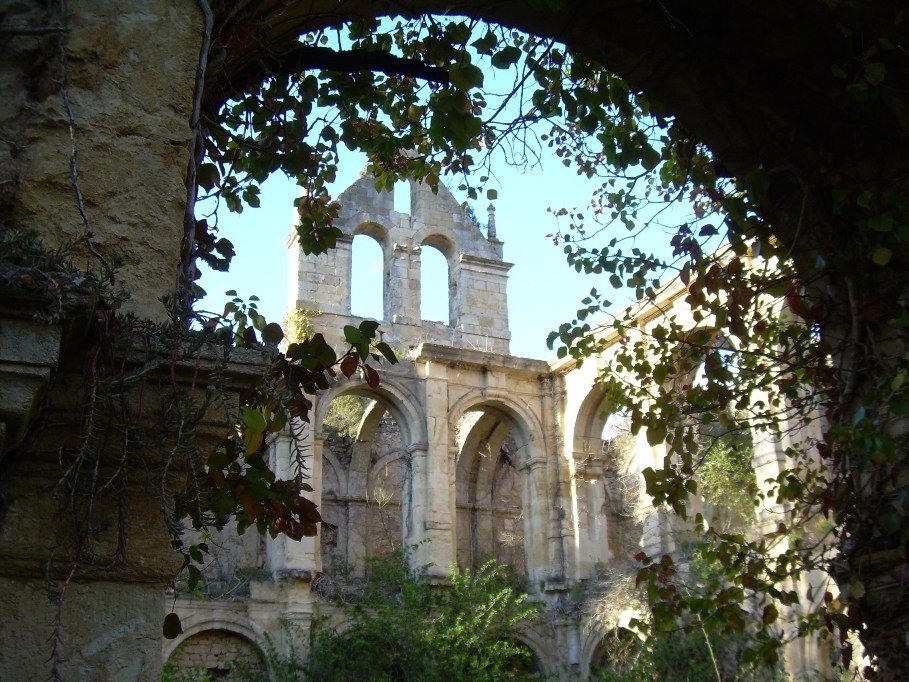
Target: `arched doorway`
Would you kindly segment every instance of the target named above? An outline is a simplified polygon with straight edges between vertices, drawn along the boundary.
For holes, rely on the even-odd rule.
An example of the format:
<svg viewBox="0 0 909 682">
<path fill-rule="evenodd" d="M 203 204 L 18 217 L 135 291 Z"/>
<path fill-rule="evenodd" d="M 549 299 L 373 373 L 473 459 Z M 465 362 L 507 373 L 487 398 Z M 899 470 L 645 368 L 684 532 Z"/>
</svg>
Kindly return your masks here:
<svg viewBox="0 0 909 682">
<path fill-rule="evenodd" d="M 241 634 L 225 629 L 212 628 L 195 633 L 180 643 L 167 660 L 164 670 L 165 679 L 184 680 L 231 680 L 268 679 L 269 673 L 265 655 L 255 643 Z"/>
</svg>

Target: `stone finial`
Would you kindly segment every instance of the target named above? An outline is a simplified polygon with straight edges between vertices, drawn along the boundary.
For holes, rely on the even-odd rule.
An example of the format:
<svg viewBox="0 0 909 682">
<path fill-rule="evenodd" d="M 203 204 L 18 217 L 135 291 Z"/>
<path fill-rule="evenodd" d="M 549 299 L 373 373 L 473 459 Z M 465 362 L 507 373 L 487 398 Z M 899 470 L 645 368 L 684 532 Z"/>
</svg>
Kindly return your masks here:
<svg viewBox="0 0 909 682">
<path fill-rule="evenodd" d="M 492 240 L 498 239 L 496 234 L 495 207 L 491 202 L 487 209 L 488 213 L 487 234 L 487 239 Z"/>
</svg>

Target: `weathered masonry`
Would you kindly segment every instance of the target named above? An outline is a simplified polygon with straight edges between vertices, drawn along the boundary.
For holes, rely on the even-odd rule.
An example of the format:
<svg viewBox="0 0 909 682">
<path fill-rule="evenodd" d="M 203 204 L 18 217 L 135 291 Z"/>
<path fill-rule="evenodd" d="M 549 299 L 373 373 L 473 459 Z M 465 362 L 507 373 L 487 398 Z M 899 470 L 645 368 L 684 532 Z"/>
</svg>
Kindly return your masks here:
<svg viewBox="0 0 909 682">
<path fill-rule="evenodd" d="M 661 464 L 666 451 L 626 432 L 621 415 L 613 414 L 595 380 L 606 356 L 578 368 L 568 359 L 552 363 L 510 356 L 506 307 L 506 264 L 491 210 L 486 236 L 443 186 L 438 193 L 411 181 L 411 214 L 395 211 L 392 193 L 377 193 L 372 177 L 364 175 L 339 196 L 342 237 L 337 249 L 318 257 L 304 256 L 291 244 L 295 307 L 310 311 L 314 329 L 343 346 L 339 334 L 344 325 L 362 321 L 350 314 L 352 240 L 362 233 L 378 241 L 383 253 L 384 337 L 404 359 L 398 365 L 385 367 L 379 388 L 343 378 L 315 398 L 314 416 L 303 447 L 309 448 L 314 495 L 324 517 L 319 536 L 299 542 L 223 536 L 224 548 L 207 580 L 230 598 L 203 601 L 181 598 L 176 605 L 187 630 L 179 639 L 165 643 L 165 655 L 173 664 L 227 670 L 238 656 L 265 666 L 253 653 L 267 648 L 266 632 L 277 648 L 303 647 L 313 617 L 333 613 L 319 588 L 339 570 L 361 571 L 365 557 L 379 555 L 393 547 L 414 546 L 413 561 L 443 579 L 452 564 L 464 569 L 495 557 L 525 577 L 528 594 L 545 605 L 547 618 L 515 636 L 532 649 L 540 672 L 566 679 L 585 679 L 598 664 L 605 636 L 630 615 L 604 601 L 601 578 L 605 574 L 631 575 L 637 550 L 672 552 L 677 535 L 669 516 L 645 503 L 640 490 L 640 470 Z M 440 249 L 448 262 L 450 324 L 420 320 L 421 253 L 428 247 Z M 658 307 L 643 307 L 636 316 L 643 332 L 669 314 L 690 321 L 680 289 L 665 291 Z M 754 444 L 758 481 L 778 473 L 786 443 L 764 440 Z M 815 652 L 791 652 L 790 669 L 808 672 L 816 667 Z M 290 465 L 290 435 L 272 451 L 278 471 Z M 213 642 L 207 659 L 199 657 L 205 641 Z M 629 340 L 614 337 L 607 354 Z"/>
</svg>

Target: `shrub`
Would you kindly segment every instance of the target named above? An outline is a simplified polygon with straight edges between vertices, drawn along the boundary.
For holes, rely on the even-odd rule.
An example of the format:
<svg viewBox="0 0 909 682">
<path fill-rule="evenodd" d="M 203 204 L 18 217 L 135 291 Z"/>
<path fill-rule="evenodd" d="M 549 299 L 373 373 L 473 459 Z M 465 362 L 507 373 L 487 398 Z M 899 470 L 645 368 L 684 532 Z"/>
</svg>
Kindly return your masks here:
<svg viewBox="0 0 909 682">
<path fill-rule="evenodd" d="M 314 624 L 309 659 L 306 665 L 307 679 L 340 681 L 369 680 L 489 680 L 515 679 L 532 665 L 532 655 L 526 646 L 514 639 L 518 627 L 534 618 L 537 610 L 509 585 L 503 566 L 490 561 L 474 571 L 452 572 L 449 586 L 434 586 L 428 582 L 425 568 L 417 571 L 408 566 L 406 553 L 398 551 L 385 559 L 367 559 L 367 576 L 357 597 L 346 607 L 350 617 L 343 632 L 329 627 L 324 621 Z"/>
</svg>

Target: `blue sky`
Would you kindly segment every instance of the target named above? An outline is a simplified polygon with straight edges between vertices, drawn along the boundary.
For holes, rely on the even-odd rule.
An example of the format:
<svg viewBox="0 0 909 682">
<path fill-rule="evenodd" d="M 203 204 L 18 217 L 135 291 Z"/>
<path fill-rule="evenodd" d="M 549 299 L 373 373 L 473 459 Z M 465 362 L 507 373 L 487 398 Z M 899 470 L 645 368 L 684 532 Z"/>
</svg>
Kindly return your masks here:
<svg viewBox="0 0 909 682">
<path fill-rule="evenodd" d="M 554 157 L 543 159 L 542 167 L 521 171 L 503 163 L 493 166 L 497 181 L 490 184 L 499 192 L 495 203 L 498 236 L 504 243 L 505 260 L 514 264 L 508 280 L 508 308 L 512 355 L 545 360 L 553 355 L 546 347 L 546 336 L 562 323 L 571 320 L 582 299 L 592 287 L 611 292 L 610 298 L 618 308 L 630 301 L 629 292 L 611 290 L 606 277 L 580 274 L 566 264 L 563 247 L 554 245 L 547 236 L 558 228 L 557 218 L 546 209 L 585 207 L 598 183 L 579 176 Z M 254 294 L 260 298 L 259 311 L 270 321 L 281 321 L 288 306 L 289 261 L 285 241 L 292 230 L 295 216 L 293 205 L 298 189 L 293 180 L 276 175 L 263 184 L 260 209 L 247 208 L 239 216 L 222 209 L 219 214 L 219 234 L 228 238 L 235 244 L 237 254 L 228 273 L 205 272 L 200 284 L 209 294 L 201 303 L 201 308 L 220 313 L 227 298 L 222 293 L 233 288 L 244 299 Z M 342 164 L 331 194 L 336 196 L 355 180 L 364 165 L 363 157 L 352 154 Z M 488 200 L 474 202 L 478 218 L 485 223 Z M 446 305 L 441 295 L 434 305 Z M 656 232 L 647 242 L 661 239 Z M 426 317 L 437 320 L 439 316 L 430 313 Z"/>
</svg>

